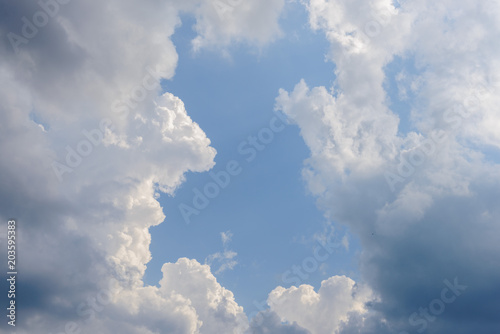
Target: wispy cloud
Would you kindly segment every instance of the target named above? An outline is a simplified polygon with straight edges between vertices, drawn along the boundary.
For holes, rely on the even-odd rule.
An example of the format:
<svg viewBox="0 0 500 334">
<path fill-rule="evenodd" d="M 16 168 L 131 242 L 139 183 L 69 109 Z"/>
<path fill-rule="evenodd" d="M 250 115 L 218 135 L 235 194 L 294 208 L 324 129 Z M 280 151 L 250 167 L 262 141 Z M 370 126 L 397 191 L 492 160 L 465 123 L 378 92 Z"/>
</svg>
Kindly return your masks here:
<svg viewBox="0 0 500 334">
<path fill-rule="evenodd" d="M 205 259 L 205 263 L 213 268 L 217 266 L 219 268 L 215 270 L 215 274 L 220 274 L 227 270 L 231 270 L 239 263 L 235 260 L 237 253 L 229 249 L 229 244 L 231 243 L 233 235 L 229 230 L 225 232 L 221 232 L 221 238 L 224 250 L 210 255 Z"/>
</svg>

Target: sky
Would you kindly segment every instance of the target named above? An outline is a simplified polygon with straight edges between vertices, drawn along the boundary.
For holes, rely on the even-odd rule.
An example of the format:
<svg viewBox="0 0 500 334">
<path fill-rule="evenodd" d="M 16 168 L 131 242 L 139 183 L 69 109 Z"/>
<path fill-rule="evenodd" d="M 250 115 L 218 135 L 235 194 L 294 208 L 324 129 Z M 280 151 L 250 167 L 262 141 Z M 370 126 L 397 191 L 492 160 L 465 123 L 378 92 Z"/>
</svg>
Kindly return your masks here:
<svg viewBox="0 0 500 334">
<path fill-rule="evenodd" d="M 500 329 L 500 243 L 500 153 L 499 72 L 500 5 L 499 1 L 313 0 L 193 0 L 111 1 L 45 0 L 38 2 L 0 0 L 0 220 L 0 248 L 5 251 L 1 269 L 7 279 L 8 220 L 16 219 L 16 322 L 4 315 L 0 333 L 251 334 L 329 334 L 498 333 Z M 6 296 L 11 284 L 2 280 L 4 310 L 14 298 Z"/>
</svg>

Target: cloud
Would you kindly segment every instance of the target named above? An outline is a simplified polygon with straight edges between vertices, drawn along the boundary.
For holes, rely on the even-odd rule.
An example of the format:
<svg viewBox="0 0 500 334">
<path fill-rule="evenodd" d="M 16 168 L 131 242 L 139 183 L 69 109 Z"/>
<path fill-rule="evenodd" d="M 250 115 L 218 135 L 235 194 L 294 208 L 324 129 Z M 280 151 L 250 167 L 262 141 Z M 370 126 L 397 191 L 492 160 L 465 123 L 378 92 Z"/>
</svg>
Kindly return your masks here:
<svg viewBox="0 0 500 334">
<path fill-rule="evenodd" d="M 230 230 L 225 232 L 221 232 L 221 238 L 224 246 L 232 240 L 233 235 Z"/>
<path fill-rule="evenodd" d="M 281 13 L 285 4 L 285 0 L 273 0 L 271 1 L 259 0 L 251 2 L 240 0 L 212 0 L 208 1 L 200 1 L 195 13 L 197 20 L 195 27 L 198 35 L 192 42 L 194 50 L 199 50 L 203 48 L 225 47 L 231 42 L 247 42 L 253 46 L 262 47 L 280 37 L 282 33 L 278 23 Z"/>
<path fill-rule="evenodd" d="M 315 292 L 313 286 L 303 284 L 298 287 L 293 286 L 287 289 L 280 287 L 273 290 L 269 295 L 268 301 L 271 311 L 275 312 L 283 320 L 291 322 L 295 322 L 300 326 L 308 330 L 313 334 L 322 334 L 337 333 L 342 323 L 347 321 L 350 313 L 356 313 L 362 315 L 367 311 L 365 304 L 373 300 L 372 292 L 365 287 L 361 287 L 355 284 L 355 282 L 349 278 L 344 276 L 334 276 L 322 282 L 318 292 Z"/>
<path fill-rule="evenodd" d="M 283 1 L 274 2 L 269 8 L 259 4 L 244 3 L 234 19 L 220 20 L 206 2 L 155 1 L 144 3 L 129 1 L 88 2 L 48 0 L 34 3 L 0 1 L 0 57 L 0 81 L 4 87 L 0 93 L 0 152 L 7 158 L 0 161 L 0 219 L 18 218 L 21 244 L 25 245 L 19 267 L 19 285 L 23 287 L 17 299 L 24 319 L 17 333 L 71 331 L 75 328 L 102 333 L 220 333 L 243 332 L 248 324 L 231 293 L 218 284 L 207 266 L 185 259 L 164 266 L 161 288 L 145 286 L 142 279 L 151 256 L 149 227 L 161 224 L 165 217 L 157 198 L 163 192 L 173 194 L 188 171 L 201 172 L 209 170 L 214 164 L 215 150 L 203 131 L 189 116 L 182 101 L 170 93 L 161 93 L 161 80 L 173 78 L 179 57 L 170 38 L 181 23 L 180 12 L 187 12 L 196 17 L 197 48 L 249 40 L 262 45 L 276 37 L 279 30 L 276 22 Z M 254 30 L 252 21 L 259 10 L 266 10 L 258 30 Z M 233 22 L 238 22 L 245 30 L 239 29 Z"/>
<path fill-rule="evenodd" d="M 498 149 L 498 140 L 491 130 L 497 127 L 498 114 L 494 106 L 498 93 L 497 63 L 495 54 L 500 30 L 496 18 L 499 6 L 491 2 L 480 4 L 470 1 L 435 3 L 426 1 L 417 3 L 403 2 L 397 7 L 385 0 L 372 2 L 311 0 L 307 2 L 311 27 L 323 31 L 331 44 L 329 56 L 336 65 L 336 81 L 331 91 L 323 87 L 310 88 L 302 80 L 292 92 L 281 91 L 276 104 L 299 126 L 301 134 L 311 153 L 302 172 L 309 190 L 317 196 L 319 205 L 331 220 L 346 225 L 360 238 L 363 249 L 360 264 L 363 279 L 381 299 L 373 307 L 364 320 L 355 314 L 340 331 L 361 333 L 414 331 L 418 328 L 408 318 L 429 304 L 441 292 L 443 280 L 457 278 L 471 288 L 434 320 L 428 322 L 427 333 L 467 333 L 473 327 L 489 334 L 498 331 L 499 324 L 490 310 L 498 308 L 498 288 L 493 284 L 500 276 L 497 264 L 498 245 L 490 236 L 498 233 L 499 212 L 493 199 L 498 199 L 498 162 L 487 153 Z M 404 115 L 404 110 L 392 110 L 385 84 L 387 77 L 386 67 L 398 57 L 413 65 L 410 84 L 416 97 L 410 103 L 411 115 Z M 408 117 L 415 130 L 404 134 L 399 127 L 400 117 Z M 301 319 L 301 314 L 291 314 L 289 321 Z M 387 173 L 399 177 L 388 182 Z"/>
<path fill-rule="evenodd" d="M 279 25 L 280 16 L 285 4 L 285 0 L 276 0 L 268 1 L 260 0 L 249 2 L 241 0 L 210 0 L 206 1 L 196 0 L 191 0 L 179 2 L 174 0 L 168 0 L 169 4 L 181 13 L 193 14 L 196 19 L 196 23 L 193 27 L 197 35 L 192 41 L 192 47 L 195 52 L 206 49 L 221 51 L 227 56 L 227 48 L 234 43 L 246 43 L 253 47 L 261 48 L 279 38 L 283 34 Z"/>
<path fill-rule="evenodd" d="M 201 128 L 189 116 L 182 101 L 172 94 L 160 92 L 160 80 L 174 78 L 178 57 L 170 38 L 181 23 L 180 12 L 196 17 L 194 50 L 210 48 L 223 50 L 233 43 L 244 42 L 259 48 L 281 36 L 278 21 L 284 0 L 251 2 L 192 1 L 138 2 L 117 0 L 105 2 L 50 1 L 52 15 L 38 3 L 1 1 L 0 118 L 0 209 L 2 221 L 15 216 L 19 222 L 19 243 L 25 245 L 19 264 L 21 292 L 18 299 L 25 322 L 18 333 L 58 332 L 75 327 L 99 333 L 240 333 L 248 329 L 247 321 L 231 292 L 220 286 L 208 267 L 188 258 L 164 265 L 160 287 L 144 286 L 142 279 L 151 256 L 149 228 L 161 223 L 165 217 L 157 199 L 160 192 L 175 193 L 188 171 L 204 172 L 214 166 L 215 151 Z M 298 125 L 311 153 L 302 175 L 329 219 L 349 226 L 361 241 L 364 250 L 359 261 L 364 284 L 337 275 L 323 282 L 317 293 L 311 286 L 277 288 L 269 294 L 270 316 L 251 329 L 257 333 L 271 330 L 295 333 L 410 331 L 417 329 L 407 319 L 438 297 L 444 280 L 456 277 L 470 288 L 437 319 L 428 322 L 427 333 L 498 333 L 498 259 L 499 181 L 498 162 L 487 153 L 500 147 L 498 100 L 498 4 L 491 1 L 403 2 L 396 8 L 390 0 L 364 1 L 307 1 L 311 28 L 324 32 L 332 47 L 327 57 L 336 64 L 336 82 L 332 90 L 300 82 L 292 92 L 281 91 L 276 104 Z M 397 56 L 413 63 L 415 70 L 407 77 L 414 97 L 408 117 L 415 130 L 405 134 L 399 130 L 400 115 L 392 109 L 384 87 L 387 77 L 385 69 Z M 226 270 L 236 254 L 225 250 L 218 258 L 228 260 Z M 222 234 L 223 246 L 230 242 L 230 234 Z M 366 304 L 373 299 L 370 288 L 382 301 Z M 392 187 L 387 182 L 387 171 L 394 175 Z"/>
<path fill-rule="evenodd" d="M 165 263 L 162 269 L 163 275 L 159 288 L 154 286 L 138 287 L 134 289 L 123 289 L 117 293 L 111 294 L 113 299 L 109 304 L 102 305 L 101 310 L 96 310 L 94 318 L 89 315 L 90 306 L 82 308 L 83 320 L 85 324 L 83 328 L 88 331 L 95 330 L 101 333 L 114 333 L 118 330 L 128 333 L 156 333 L 160 332 L 177 333 L 242 333 L 249 327 L 242 308 L 235 303 L 233 294 L 219 285 L 207 266 L 199 264 L 196 260 L 181 258 L 175 263 Z"/>
<path fill-rule="evenodd" d="M 294 322 L 293 324 L 283 323 L 280 319 L 278 315 L 274 312 L 267 310 L 268 311 L 263 311 L 256 315 L 256 316 L 251 322 L 249 331 L 246 333 L 251 334 L 263 334 L 267 333 L 280 334 L 310 334 L 310 332 L 305 329 L 300 327 Z"/>
<path fill-rule="evenodd" d="M 221 237 L 224 249 L 223 252 L 218 252 L 210 255 L 205 259 L 205 263 L 212 267 L 215 263 L 219 263 L 219 268 L 215 272 L 215 274 L 219 274 L 227 270 L 231 270 L 239 263 L 234 259 L 237 255 L 237 253 L 233 251 L 228 249 L 228 245 L 231 241 L 233 234 L 229 231 L 221 232 Z"/>
<path fill-rule="evenodd" d="M 176 264 L 165 264 L 162 269 L 163 273 L 163 278 L 160 282 L 162 293 L 177 293 L 188 297 L 203 323 L 202 332 L 213 333 L 242 333 L 248 325 L 246 316 L 243 312 L 243 308 L 235 303 L 233 294 L 219 285 L 210 271 L 210 267 L 206 265 L 201 265 L 194 260 L 185 259 L 179 259 Z"/>
</svg>

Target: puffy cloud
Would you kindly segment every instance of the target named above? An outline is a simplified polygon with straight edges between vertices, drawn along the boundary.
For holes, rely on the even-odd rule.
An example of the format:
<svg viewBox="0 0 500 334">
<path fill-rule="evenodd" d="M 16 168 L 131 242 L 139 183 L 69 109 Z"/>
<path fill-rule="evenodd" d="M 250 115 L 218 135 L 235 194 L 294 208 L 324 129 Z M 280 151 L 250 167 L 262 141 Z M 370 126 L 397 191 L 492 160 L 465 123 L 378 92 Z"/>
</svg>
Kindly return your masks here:
<svg viewBox="0 0 500 334">
<path fill-rule="evenodd" d="M 60 331 L 75 326 L 99 333 L 240 333 L 247 329 L 246 319 L 231 293 L 219 285 L 207 266 L 187 259 L 164 265 L 161 287 L 143 287 L 142 277 L 150 257 L 150 227 L 161 223 L 165 218 L 157 200 L 159 192 L 172 192 L 181 184 L 187 171 L 204 171 L 212 167 L 215 151 L 201 129 L 190 119 L 181 100 L 169 93 L 160 94 L 160 80 L 173 78 L 178 57 L 170 38 L 181 22 L 179 14 L 185 12 L 195 16 L 197 36 L 193 42 L 194 49 L 227 47 L 230 43 L 244 41 L 260 47 L 281 35 L 277 21 L 285 1 L 154 1 L 143 3 L 119 1 L 51 3 L 52 15 L 44 15 L 39 3 L 1 1 L 0 80 L 2 84 L 0 114 L 0 213 L 19 219 L 20 242 L 25 245 L 20 262 L 20 302 L 25 322 L 18 332 Z M 498 286 L 498 225 L 499 167 L 485 152 L 499 147 L 498 70 L 499 5 L 493 1 L 403 2 L 396 8 L 390 0 L 365 1 L 313 0 L 307 2 L 311 28 L 324 31 L 332 46 L 329 58 L 336 63 L 336 83 L 331 91 L 321 87 L 309 88 L 303 81 L 290 93 L 281 90 L 277 105 L 298 125 L 311 154 L 302 173 L 330 219 L 349 225 L 365 247 L 360 262 L 363 278 L 382 299 L 368 311 L 371 294 L 346 277 L 332 277 L 324 282 L 317 293 L 309 286 L 277 288 L 269 295 L 270 315 L 253 332 L 328 333 L 333 331 L 349 333 L 398 332 L 411 326 L 407 318 L 439 296 L 443 280 L 456 277 L 470 288 L 435 321 L 427 321 L 428 333 L 497 333 Z M 409 118 L 415 130 L 403 135 L 398 127 L 400 116 L 392 110 L 385 88 L 385 68 L 397 56 L 414 63 L 416 70 L 400 82 L 400 90 L 414 94 Z M 387 183 L 387 172 L 392 172 L 392 188 Z"/>
<path fill-rule="evenodd" d="M 403 2 L 395 8 L 392 1 L 372 1 L 312 0 L 307 2 L 311 27 L 323 30 L 331 45 L 330 59 L 336 63 L 336 81 L 331 91 L 321 87 L 310 88 L 302 81 L 290 92 L 281 91 L 276 103 L 300 128 L 303 137 L 311 152 L 303 171 L 309 190 L 318 197 L 318 203 L 332 220 L 349 226 L 360 238 L 363 248 L 360 263 L 363 279 L 382 298 L 364 320 L 358 315 L 353 315 L 339 331 L 360 333 L 416 331 L 415 319 L 422 319 L 419 308 L 429 308 L 430 303 L 439 296 L 444 280 L 456 278 L 470 288 L 438 318 L 424 319 L 428 333 L 465 333 L 479 326 L 484 333 L 496 333 L 499 325 L 491 310 L 498 307 L 498 288 L 493 284 L 500 276 L 497 264 L 498 244 L 491 237 L 499 232 L 497 204 L 499 179 L 498 164 L 488 153 L 497 149 L 498 115 L 494 108 L 498 94 L 497 61 L 499 5 L 493 2 Z M 387 66 L 398 57 L 414 67 L 404 69 L 406 78 L 398 84 L 413 96 L 406 100 L 412 110 L 407 116 L 404 110 L 391 110 L 390 98 L 386 92 Z M 402 134 L 399 120 L 407 117 L 414 130 Z M 301 315 L 295 314 L 288 320 L 299 320 Z M 418 318 L 408 321 L 415 311 Z"/>
<path fill-rule="evenodd" d="M 162 222 L 165 217 L 157 199 L 160 192 L 172 193 L 184 180 L 187 171 L 206 171 L 214 165 L 215 152 L 204 132 L 189 117 L 182 101 L 170 93 L 161 94 L 161 81 L 174 77 L 178 56 L 170 38 L 181 23 L 179 13 L 187 12 L 197 17 L 196 30 L 200 33 L 195 43 L 197 48 L 248 40 L 262 45 L 276 37 L 279 30 L 277 24 L 282 1 L 276 1 L 265 12 L 256 31 L 251 23 L 264 4 L 243 3 L 234 19 L 222 20 L 206 2 L 153 1 L 145 3 L 131 1 L 85 2 L 47 1 L 19 2 L 0 1 L 0 56 L 0 80 L 2 84 L 0 114 L 0 153 L 9 159 L 0 160 L 0 204 L 1 220 L 16 216 L 19 222 L 20 242 L 25 245 L 19 265 L 21 291 L 18 299 L 24 319 L 17 332 L 22 333 L 71 331 L 73 327 L 101 333 L 228 333 L 244 331 L 248 324 L 231 293 L 219 285 L 206 266 L 184 259 L 165 266 L 162 287 L 145 287 L 142 280 L 146 266 L 151 257 L 149 228 Z"/>
<path fill-rule="evenodd" d="M 347 321 L 350 314 L 357 314 L 362 315 L 367 312 L 365 305 L 373 299 L 371 291 L 365 287 L 361 287 L 355 283 L 352 279 L 344 276 L 334 276 L 322 282 L 318 292 L 315 292 L 313 287 L 309 285 L 302 285 L 298 287 L 293 286 L 287 289 L 280 287 L 273 290 L 269 295 L 268 301 L 271 311 L 273 311 L 284 321 L 295 322 L 300 326 L 308 330 L 312 334 L 326 334 L 337 333 L 342 323 Z"/>
<path fill-rule="evenodd" d="M 197 51 L 204 49 L 224 50 L 232 43 L 246 42 L 252 46 L 260 48 L 280 37 L 282 34 L 279 24 L 279 19 L 285 4 L 285 0 L 275 0 L 269 1 L 259 0 L 250 2 L 242 0 L 208 0 L 208 1 L 196 0 L 180 1 L 170 0 L 168 2 L 182 13 L 188 13 L 195 16 L 196 22 L 194 29 L 198 34 L 192 42 L 193 49 Z"/>
<path fill-rule="evenodd" d="M 243 308 L 237 305 L 231 292 L 225 289 L 218 284 L 215 278 L 211 273 L 209 265 L 201 265 L 195 260 L 184 259 L 179 259 L 176 264 L 165 264 L 162 269 L 163 274 L 163 278 L 160 282 L 161 287 L 160 290 L 163 293 L 175 292 L 184 296 L 188 296 L 191 303 L 196 310 L 203 325 L 201 332 L 214 333 L 242 333 L 248 325 L 246 316 L 243 312 Z"/>
<path fill-rule="evenodd" d="M 132 289 L 117 287 L 117 290 L 105 290 L 96 296 L 93 305 L 90 301 L 79 309 L 82 321 L 75 322 L 80 328 L 89 332 L 93 330 L 103 333 L 115 333 L 119 330 L 125 333 L 156 333 L 160 332 L 177 333 L 242 333 L 249 327 L 242 308 L 236 304 L 232 293 L 219 285 L 207 265 L 200 265 L 197 261 L 181 258 L 175 263 L 167 263 L 162 267 L 163 278 L 160 282 L 160 287 L 153 286 L 139 287 Z"/>
<path fill-rule="evenodd" d="M 199 1 L 199 5 L 195 11 L 197 19 L 195 29 L 199 35 L 193 41 L 193 46 L 195 50 L 208 47 L 214 47 L 227 46 L 231 41 L 239 42 L 246 41 L 254 46 L 261 47 L 281 36 L 281 31 L 278 22 L 282 10 L 285 4 L 285 0 L 274 0 L 270 1 L 260 0 L 250 2 L 242 0 L 211 0 L 209 1 Z"/>
</svg>

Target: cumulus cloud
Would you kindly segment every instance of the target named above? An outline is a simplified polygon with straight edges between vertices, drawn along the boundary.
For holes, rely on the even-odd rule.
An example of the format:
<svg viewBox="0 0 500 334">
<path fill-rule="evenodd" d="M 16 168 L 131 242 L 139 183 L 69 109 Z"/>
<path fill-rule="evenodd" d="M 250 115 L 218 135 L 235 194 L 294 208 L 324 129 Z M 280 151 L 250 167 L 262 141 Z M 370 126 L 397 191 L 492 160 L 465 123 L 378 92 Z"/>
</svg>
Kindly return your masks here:
<svg viewBox="0 0 500 334">
<path fill-rule="evenodd" d="M 18 333 L 60 332 L 74 327 L 100 333 L 241 333 L 245 331 L 287 333 L 365 333 L 415 330 L 408 317 L 424 308 L 441 295 L 443 280 L 457 278 L 469 288 L 435 320 L 426 319 L 428 333 L 498 333 L 498 263 L 499 180 L 498 164 L 486 152 L 500 148 L 498 103 L 499 5 L 493 1 L 402 2 L 398 7 L 391 1 L 307 0 L 311 29 L 322 30 L 332 46 L 327 58 L 336 63 L 336 81 L 333 88 L 309 87 L 302 80 L 292 92 L 281 91 L 276 103 L 299 127 L 311 154 L 302 173 L 329 219 L 345 224 L 360 238 L 364 250 L 360 262 L 362 276 L 370 289 L 345 277 L 334 276 L 324 281 L 317 292 L 309 285 L 274 289 L 269 296 L 270 311 L 249 330 L 246 318 L 231 292 L 219 285 L 208 266 L 185 258 L 163 265 L 160 287 L 144 286 L 142 279 L 150 257 L 150 227 L 161 223 L 165 217 L 157 199 L 160 192 L 174 193 L 188 171 L 206 171 L 213 166 L 216 153 L 202 129 L 190 118 L 181 99 L 160 89 L 161 80 L 174 78 L 178 57 L 170 38 L 181 23 L 180 13 L 195 16 L 193 49 L 223 49 L 238 41 L 261 47 L 280 36 L 278 20 L 285 1 L 153 1 L 141 3 L 115 0 L 106 2 L 48 1 L 51 9 L 43 9 L 39 3 L 0 1 L 0 83 L 0 153 L 0 213 L 19 219 L 20 241 L 24 246 L 20 261 L 20 300 L 24 322 Z M 385 69 L 397 57 L 413 63 L 415 70 L 399 77 L 400 91 L 415 95 L 407 116 L 416 130 L 401 134 L 398 116 L 384 87 L 387 77 Z M 230 267 L 235 254 L 226 249 L 211 260 L 224 259 L 219 271 Z M 223 244 L 225 248 L 232 237 L 223 233 Z M 382 302 L 373 301 L 372 289 Z"/>
<path fill-rule="evenodd" d="M 175 263 L 167 263 L 162 267 L 163 276 L 159 287 L 152 286 L 140 287 L 133 289 L 121 289 L 116 293 L 111 293 L 112 301 L 101 306 L 95 316 L 91 318 L 89 314 L 90 307 L 82 308 L 85 322 L 85 330 L 95 330 L 101 333 L 115 333 L 119 330 L 126 333 L 156 333 L 160 332 L 175 333 L 243 333 L 248 327 L 247 320 L 242 308 L 234 300 L 233 294 L 219 285 L 207 265 L 201 265 L 195 260 L 181 258 Z"/>
<path fill-rule="evenodd" d="M 372 292 L 365 287 L 360 287 L 350 278 L 343 276 L 334 276 L 322 282 L 318 292 L 315 292 L 313 287 L 309 285 L 300 285 L 298 288 L 293 286 L 287 289 L 280 287 L 273 290 L 269 295 L 268 301 L 271 311 L 273 311 L 284 321 L 295 322 L 300 326 L 310 331 L 311 334 L 329 334 L 338 332 L 342 323 L 347 321 L 350 313 L 355 313 L 361 315 L 367 312 L 365 304 L 373 300 Z"/>
<path fill-rule="evenodd" d="M 227 46 L 229 42 L 241 42 L 245 41 L 256 47 L 262 47 L 268 43 L 280 37 L 282 33 L 278 23 L 279 18 L 285 4 L 285 0 L 274 0 L 270 1 L 260 0 L 250 2 L 242 0 L 212 0 L 208 1 L 198 1 L 199 5 L 195 11 L 197 22 L 195 26 L 198 35 L 192 42 L 194 49 L 197 50 L 204 48 L 221 47 Z"/>
<path fill-rule="evenodd" d="M 165 217 L 157 199 L 161 192 L 172 193 L 184 180 L 184 174 L 189 171 L 203 172 L 213 167 L 216 152 L 203 131 L 189 116 L 181 99 L 167 92 L 161 93 L 161 80 L 174 78 L 178 57 L 170 38 L 181 23 L 179 14 L 186 12 L 198 19 L 195 28 L 199 35 L 193 44 L 197 49 L 247 40 L 262 45 L 279 35 L 277 21 L 283 2 L 275 1 L 256 26 L 253 20 L 264 4 L 243 3 L 230 20 L 220 18 L 208 2 L 153 1 L 145 3 L 130 1 L 89 2 L 48 0 L 39 2 L 20 2 L 0 1 L 0 59 L 1 104 L 0 109 L 0 153 L 11 158 L 0 160 L 0 189 L 2 220 L 15 216 L 19 221 L 20 243 L 25 245 L 19 267 L 23 274 L 19 282 L 22 291 L 18 299 L 24 319 L 18 333 L 71 331 L 75 328 L 102 333 L 241 333 L 248 325 L 241 308 L 234 301 L 233 295 L 218 284 L 207 266 L 185 259 L 164 266 L 161 287 L 144 286 L 142 279 L 151 256 L 149 228 L 161 223 Z"/>
<path fill-rule="evenodd" d="M 203 324 L 202 332 L 213 333 L 241 333 L 247 328 L 247 320 L 242 307 L 237 305 L 231 292 L 220 286 L 210 271 L 210 267 L 206 265 L 201 265 L 194 260 L 181 259 L 175 264 L 165 264 L 162 269 L 164 278 L 160 281 L 161 291 L 170 292 L 175 292 L 187 296 L 196 310 Z"/>
<path fill-rule="evenodd" d="M 499 176 L 497 162 L 486 153 L 499 145 L 492 129 L 498 129 L 498 115 L 494 106 L 498 93 L 496 50 L 500 31 L 497 18 L 500 7 L 494 2 L 403 2 L 397 7 L 389 0 L 371 1 L 311 0 L 306 2 L 312 28 L 323 31 L 331 44 L 330 58 L 336 65 L 336 81 L 331 91 L 321 87 L 309 88 L 305 82 L 299 82 L 292 92 L 281 91 L 276 103 L 300 128 L 303 137 L 311 152 L 303 171 L 309 190 L 318 197 L 318 204 L 332 220 L 349 226 L 362 242 L 363 251 L 360 261 L 363 278 L 382 299 L 368 314 L 365 322 L 357 315 L 352 316 L 339 332 L 372 333 L 384 328 L 386 332 L 416 331 L 415 321 L 425 321 L 427 333 L 467 333 L 473 327 L 489 334 L 498 331 L 499 325 L 490 309 L 498 307 L 498 288 L 493 285 L 500 275 L 497 264 L 498 245 L 490 236 L 499 232 L 497 204 Z M 386 69 L 396 58 L 403 59 L 414 68 L 406 81 L 414 96 L 409 114 L 392 109 L 385 84 L 387 79 Z M 471 288 L 437 318 L 426 319 L 418 312 L 439 296 L 444 280 L 456 277 Z M 407 117 L 416 130 L 402 134 L 399 124 L 401 116 Z M 290 320 L 300 319 L 301 314 L 294 314 Z"/>
</svg>

